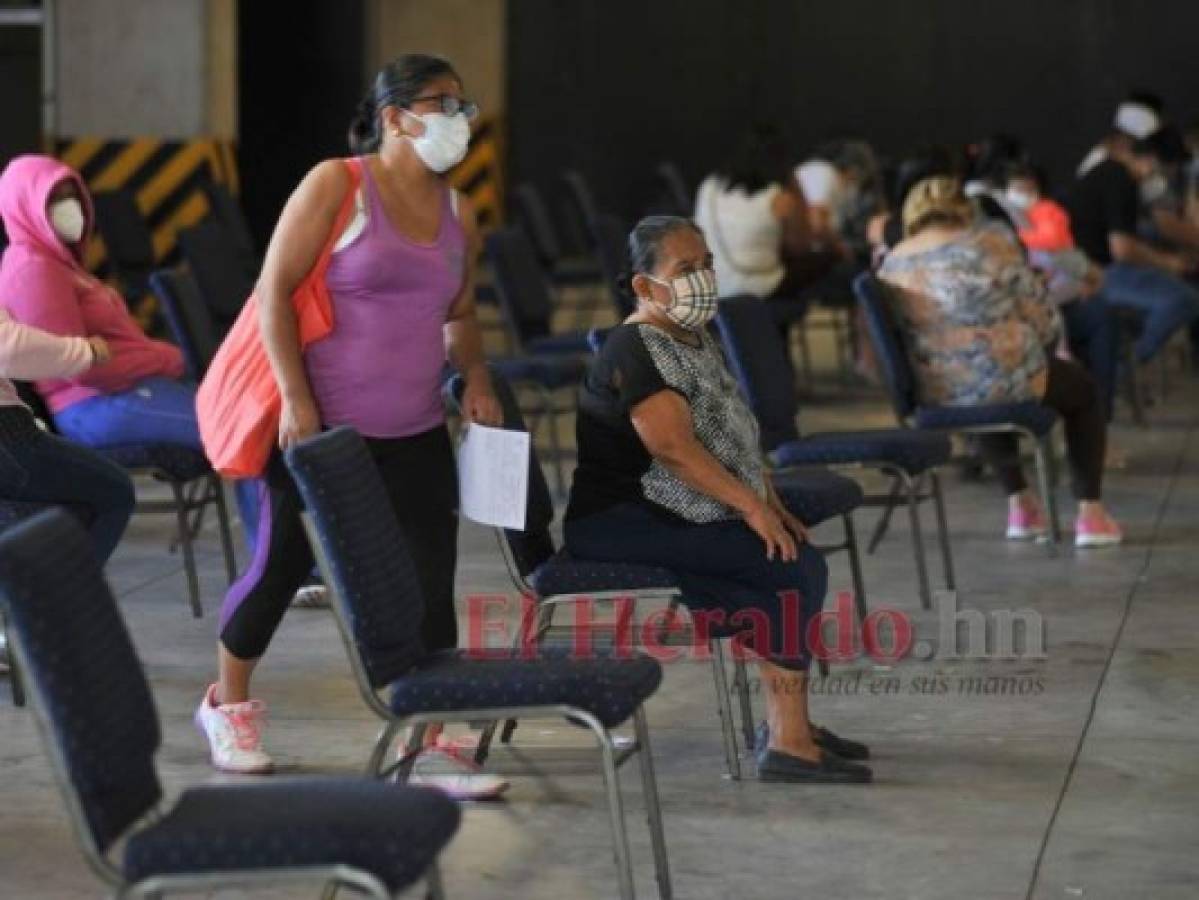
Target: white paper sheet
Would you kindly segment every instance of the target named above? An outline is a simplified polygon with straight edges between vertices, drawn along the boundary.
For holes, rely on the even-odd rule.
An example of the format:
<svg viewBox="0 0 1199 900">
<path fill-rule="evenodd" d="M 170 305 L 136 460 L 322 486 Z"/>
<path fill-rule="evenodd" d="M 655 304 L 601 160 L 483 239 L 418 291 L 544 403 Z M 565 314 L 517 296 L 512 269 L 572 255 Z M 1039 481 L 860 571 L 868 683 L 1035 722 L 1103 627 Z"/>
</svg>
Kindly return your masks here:
<svg viewBox="0 0 1199 900">
<path fill-rule="evenodd" d="M 523 531 L 525 527 L 529 471 L 530 437 L 527 432 L 505 430 L 472 424 L 466 430 L 458 454 L 461 513 L 477 523 Z"/>
</svg>

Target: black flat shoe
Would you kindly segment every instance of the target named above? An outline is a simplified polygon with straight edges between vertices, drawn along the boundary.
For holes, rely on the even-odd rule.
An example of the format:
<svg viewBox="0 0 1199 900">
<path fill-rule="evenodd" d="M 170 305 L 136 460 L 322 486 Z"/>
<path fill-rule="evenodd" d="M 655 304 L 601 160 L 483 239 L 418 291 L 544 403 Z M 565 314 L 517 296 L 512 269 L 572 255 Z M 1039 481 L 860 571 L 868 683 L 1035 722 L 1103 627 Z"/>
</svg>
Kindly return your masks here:
<svg viewBox="0 0 1199 900">
<path fill-rule="evenodd" d="M 831 752 L 845 760 L 854 761 L 869 760 L 871 755 L 868 746 L 860 742 L 842 738 L 822 727 L 816 727 L 815 732 L 815 743 L 823 750 Z"/>
<path fill-rule="evenodd" d="M 870 759 L 870 750 L 865 744 L 840 737 L 822 727 L 816 727 L 814 735 L 815 743 L 823 750 L 834 754 L 846 760 L 859 761 Z M 755 733 L 754 755 L 760 761 L 768 749 L 769 735 L 769 725 L 764 719 L 759 725 Z"/>
<path fill-rule="evenodd" d="M 830 753 L 822 751 L 820 762 L 815 762 L 774 750 L 767 750 L 758 764 L 758 777 L 760 781 L 774 783 L 817 784 L 841 784 L 870 783 L 873 778 L 872 770 L 868 767 L 842 759 Z"/>
</svg>

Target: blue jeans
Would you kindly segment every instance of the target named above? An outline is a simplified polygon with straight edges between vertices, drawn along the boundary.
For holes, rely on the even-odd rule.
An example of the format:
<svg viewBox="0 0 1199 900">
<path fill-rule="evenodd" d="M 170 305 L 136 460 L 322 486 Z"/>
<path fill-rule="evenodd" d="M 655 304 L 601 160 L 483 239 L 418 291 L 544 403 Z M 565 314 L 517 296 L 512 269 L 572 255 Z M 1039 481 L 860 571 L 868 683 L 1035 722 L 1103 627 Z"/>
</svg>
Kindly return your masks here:
<svg viewBox="0 0 1199 900">
<path fill-rule="evenodd" d="M 1081 361 L 1094 379 L 1104 407 L 1106 419 L 1111 421 L 1117 382 L 1120 331 L 1114 310 L 1102 295 L 1064 303 L 1060 308 L 1071 353 Z"/>
<path fill-rule="evenodd" d="M 1174 333 L 1199 319 L 1199 291 L 1181 279 L 1155 268 L 1124 263 L 1114 263 L 1106 268 L 1102 296 L 1111 306 L 1132 309 L 1145 315 L 1142 332 L 1134 347 L 1138 362 L 1148 361 L 1160 351 Z"/>
<path fill-rule="evenodd" d="M 99 448 L 132 444 L 160 444 L 181 445 L 203 451 L 195 411 L 195 387 L 158 376 L 141 381 L 128 391 L 94 397 L 69 406 L 55 415 L 55 425 L 63 436 L 86 446 Z M 247 544 L 251 553 L 258 520 L 258 493 L 253 480 L 235 481 L 235 491 Z"/>
<path fill-rule="evenodd" d="M 105 563 L 117 546 L 133 511 L 135 502 L 133 486 L 128 474 L 119 467 L 88 449 L 41 430 L 28 410 L 22 406 L 0 407 L 0 497 L 11 500 L 60 505 L 77 514 L 88 528 L 98 559 Z"/>
<path fill-rule="evenodd" d="M 766 620 L 765 634 L 749 633 L 747 642 L 759 654 L 784 669 L 807 670 L 811 651 L 806 645 L 806 627 L 822 609 L 827 588 L 827 567 L 821 554 L 806 542 L 800 545 L 798 558 L 792 562 L 767 558 L 763 540 L 740 519 L 703 524 L 672 521 L 637 503 L 625 503 L 579 519 L 568 519 L 564 524 L 565 545 L 576 558 L 600 562 L 624 562 L 661 566 L 671 571 L 679 581 L 682 598 L 689 608 L 722 613 L 725 621 L 734 627 L 751 622 L 754 610 Z M 798 610 L 787 611 L 788 595 L 798 599 Z"/>
</svg>

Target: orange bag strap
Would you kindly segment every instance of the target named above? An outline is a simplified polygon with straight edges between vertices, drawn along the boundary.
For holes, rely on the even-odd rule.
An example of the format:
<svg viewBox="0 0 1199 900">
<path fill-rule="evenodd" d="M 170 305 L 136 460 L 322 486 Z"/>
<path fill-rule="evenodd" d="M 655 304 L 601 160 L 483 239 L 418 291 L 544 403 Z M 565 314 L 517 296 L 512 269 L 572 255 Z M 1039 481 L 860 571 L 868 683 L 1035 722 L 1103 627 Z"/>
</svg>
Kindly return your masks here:
<svg viewBox="0 0 1199 900">
<path fill-rule="evenodd" d="M 356 196 L 361 186 L 363 161 L 359 158 L 351 157 L 342 160 L 350 180 L 350 185 L 343 199 L 329 236 L 314 267 L 314 272 L 323 272 L 338 240 L 348 224 L 354 209 Z"/>
</svg>

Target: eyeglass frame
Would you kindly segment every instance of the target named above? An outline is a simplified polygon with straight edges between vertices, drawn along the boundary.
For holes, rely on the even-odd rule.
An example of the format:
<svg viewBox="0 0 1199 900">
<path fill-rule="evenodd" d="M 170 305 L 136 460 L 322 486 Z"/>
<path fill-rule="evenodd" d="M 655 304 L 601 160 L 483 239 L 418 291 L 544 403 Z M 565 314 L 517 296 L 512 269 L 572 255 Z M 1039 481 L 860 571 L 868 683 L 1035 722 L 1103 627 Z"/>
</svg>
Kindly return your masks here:
<svg viewBox="0 0 1199 900">
<path fill-rule="evenodd" d="M 404 105 L 408 109 L 413 103 L 439 101 L 441 106 L 441 112 L 449 117 L 462 113 L 469 121 L 473 121 L 479 114 L 480 109 L 477 102 L 445 93 L 441 94 L 420 96 L 414 98 Z M 458 107 L 453 110 L 447 107 Z"/>
</svg>

